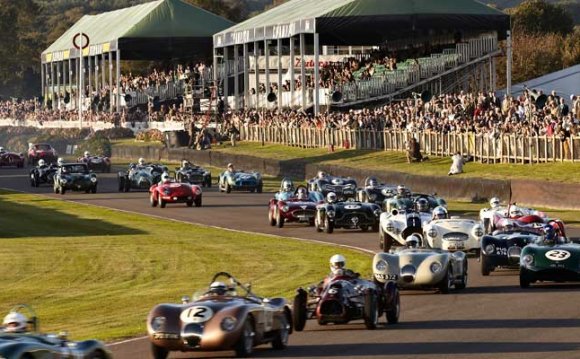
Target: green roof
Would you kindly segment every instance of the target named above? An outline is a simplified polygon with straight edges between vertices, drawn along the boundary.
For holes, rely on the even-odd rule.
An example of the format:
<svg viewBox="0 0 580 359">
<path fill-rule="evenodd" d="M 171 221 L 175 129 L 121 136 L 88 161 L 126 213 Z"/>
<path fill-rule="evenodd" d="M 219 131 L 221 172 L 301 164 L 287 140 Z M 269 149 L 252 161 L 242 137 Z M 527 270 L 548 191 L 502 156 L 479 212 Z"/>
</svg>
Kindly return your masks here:
<svg viewBox="0 0 580 359">
<path fill-rule="evenodd" d="M 91 45 L 117 41 L 122 38 L 149 38 L 212 37 L 212 35 L 233 25 L 231 21 L 200 8 L 186 3 L 180 0 L 158 0 L 152 2 L 95 15 L 85 15 L 42 53 L 49 53 L 73 49 L 72 38 L 81 31 L 89 36 Z"/>
</svg>

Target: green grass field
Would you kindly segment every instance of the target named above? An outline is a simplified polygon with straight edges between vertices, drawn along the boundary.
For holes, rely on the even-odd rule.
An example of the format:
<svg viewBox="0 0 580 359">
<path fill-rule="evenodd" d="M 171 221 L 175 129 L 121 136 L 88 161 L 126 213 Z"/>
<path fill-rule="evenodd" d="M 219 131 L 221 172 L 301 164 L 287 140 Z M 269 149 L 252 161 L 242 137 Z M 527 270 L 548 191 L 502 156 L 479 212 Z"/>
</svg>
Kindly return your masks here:
<svg viewBox="0 0 580 359">
<path fill-rule="evenodd" d="M 218 271 L 229 271 L 243 282 L 251 282 L 258 295 L 291 297 L 294 289 L 320 280 L 328 271 L 327 260 L 333 253 L 340 252 L 347 256 L 350 267 L 368 276 L 370 272 L 370 256 L 364 253 L 270 236 L 248 234 L 174 222 L 61 201 L 33 195 L 0 192 L 0 225 L 3 229 L 0 235 L 0 281 L 5 289 L 0 294 L 0 312 L 7 312 L 14 304 L 27 303 L 35 308 L 39 316 L 42 330 L 46 332 L 69 330 L 73 339 L 93 337 L 106 340 L 142 335 L 146 330 L 145 321 L 148 311 L 156 304 L 162 302 L 178 302 L 182 295 L 188 295 L 208 285 L 212 274 Z"/>
<path fill-rule="evenodd" d="M 262 158 L 269 158 L 283 160 L 302 159 L 310 163 L 331 164 L 363 169 L 382 169 L 429 176 L 447 176 L 451 162 L 451 158 L 432 157 L 427 161 L 420 163 L 407 163 L 405 154 L 401 152 L 387 151 L 347 150 L 338 149 L 334 152 L 330 152 L 326 149 L 306 149 L 279 145 L 267 144 L 262 147 L 260 143 L 246 142 L 241 142 L 235 148 L 226 143 L 220 146 L 214 146 L 212 150 L 229 153 L 244 154 Z M 522 164 L 485 164 L 470 162 L 464 168 L 465 172 L 458 177 L 470 177 L 496 179 L 508 179 L 512 178 L 527 179 L 546 180 L 557 182 L 580 183 L 580 163 L 554 163 L 526 165 Z"/>
</svg>

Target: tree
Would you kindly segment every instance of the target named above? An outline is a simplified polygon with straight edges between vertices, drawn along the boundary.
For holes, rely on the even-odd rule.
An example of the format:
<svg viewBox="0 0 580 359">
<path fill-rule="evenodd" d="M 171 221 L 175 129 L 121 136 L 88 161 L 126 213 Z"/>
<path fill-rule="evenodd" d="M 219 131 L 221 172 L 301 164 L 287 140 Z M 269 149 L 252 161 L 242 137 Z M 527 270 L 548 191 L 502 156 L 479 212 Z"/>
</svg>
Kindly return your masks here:
<svg viewBox="0 0 580 359">
<path fill-rule="evenodd" d="M 543 0 L 526 0 L 515 8 L 511 10 L 513 28 L 514 32 L 520 32 L 528 34 L 540 34 L 557 33 L 565 36 L 573 31 L 574 25 L 573 19 L 563 6 L 551 4 Z"/>
</svg>

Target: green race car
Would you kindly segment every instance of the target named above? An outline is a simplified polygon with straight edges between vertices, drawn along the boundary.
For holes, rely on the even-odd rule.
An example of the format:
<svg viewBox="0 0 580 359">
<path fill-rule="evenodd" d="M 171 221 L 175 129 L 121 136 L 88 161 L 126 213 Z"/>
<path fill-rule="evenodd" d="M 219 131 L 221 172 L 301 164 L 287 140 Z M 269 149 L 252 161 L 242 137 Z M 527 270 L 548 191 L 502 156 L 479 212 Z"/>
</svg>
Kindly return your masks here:
<svg viewBox="0 0 580 359">
<path fill-rule="evenodd" d="M 580 244 L 570 241 L 564 234 L 563 226 L 560 222 L 555 225 L 545 227 L 544 232 L 544 236 L 539 238 L 533 243 L 529 244 L 522 249 L 520 260 L 520 286 L 523 288 L 529 288 L 530 284 L 539 281 L 566 282 L 580 281 Z"/>
</svg>

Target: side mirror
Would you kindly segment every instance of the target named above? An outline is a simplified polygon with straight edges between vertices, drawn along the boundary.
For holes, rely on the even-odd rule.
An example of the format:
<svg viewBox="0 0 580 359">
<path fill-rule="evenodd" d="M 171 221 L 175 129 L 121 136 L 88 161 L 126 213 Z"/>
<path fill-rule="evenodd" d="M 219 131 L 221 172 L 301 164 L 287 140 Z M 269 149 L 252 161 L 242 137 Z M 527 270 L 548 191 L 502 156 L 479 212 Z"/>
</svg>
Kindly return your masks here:
<svg viewBox="0 0 580 359">
<path fill-rule="evenodd" d="M 191 299 L 189 296 L 185 295 L 186 296 L 182 296 L 181 300 L 182 304 L 186 304 L 190 303 Z"/>
</svg>

